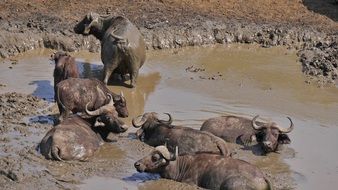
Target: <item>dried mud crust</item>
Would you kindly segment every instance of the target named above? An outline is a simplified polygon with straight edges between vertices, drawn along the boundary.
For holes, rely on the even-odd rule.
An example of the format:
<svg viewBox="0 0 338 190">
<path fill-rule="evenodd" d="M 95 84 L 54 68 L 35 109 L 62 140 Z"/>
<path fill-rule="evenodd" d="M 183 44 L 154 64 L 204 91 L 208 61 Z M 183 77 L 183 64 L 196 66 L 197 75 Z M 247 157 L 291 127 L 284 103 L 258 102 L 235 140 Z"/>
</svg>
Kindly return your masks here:
<svg viewBox="0 0 338 190">
<path fill-rule="evenodd" d="M 60 0 L 56 1 L 34 0 L 27 1 L 23 0 L 6 0 L 0 2 L 0 57 L 6 58 L 31 49 L 42 48 L 60 49 L 71 52 L 83 49 L 98 53 L 100 49 L 99 41 L 92 37 L 84 37 L 73 33 L 72 29 L 76 22 L 89 12 L 93 11 L 103 14 L 123 15 L 127 17 L 137 25 L 145 37 L 148 49 L 178 48 L 185 46 L 193 46 L 218 43 L 257 43 L 265 47 L 283 45 L 300 50 L 312 51 L 316 55 L 311 57 L 311 53 L 300 52 L 303 71 L 310 78 L 314 78 L 322 84 L 333 83 L 337 78 L 337 66 L 336 61 L 331 59 L 337 51 L 338 19 L 338 4 L 333 0 L 308 0 L 272 1 L 266 0 L 250 1 L 243 1 L 231 0 L 227 1 L 201 0 L 160 0 L 134 1 L 122 0 L 74 1 Z M 317 52 L 318 45 L 322 53 Z"/>
</svg>

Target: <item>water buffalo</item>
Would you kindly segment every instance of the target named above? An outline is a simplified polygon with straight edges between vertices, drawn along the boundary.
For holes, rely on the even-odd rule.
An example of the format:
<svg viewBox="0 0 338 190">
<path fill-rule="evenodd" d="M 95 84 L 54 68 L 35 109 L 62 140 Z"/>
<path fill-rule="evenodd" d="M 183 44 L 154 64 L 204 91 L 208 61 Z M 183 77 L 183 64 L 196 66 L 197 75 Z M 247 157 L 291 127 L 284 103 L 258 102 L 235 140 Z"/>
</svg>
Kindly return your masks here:
<svg viewBox="0 0 338 190">
<path fill-rule="evenodd" d="M 209 189 L 232 190 L 245 190 L 249 189 L 254 190 L 265 190 L 272 189 L 271 185 L 260 170 L 255 166 L 247 162 L 229 157 L 225 157 L 220 155 L 207 153 L 181 154 L 170 152 L 166 146 L 158 146 L 151 154 L 137 161 L 134 165 L 138 172 L 158 173 L 161 177 L 198 186 Z"/>
<path fill-rule="evenodd" d="M 55 63 L 55 66 L 53 74 L 54 80 L 54 91 L 56 95 L 56 85 L 63 80 L 70 78 L 79 78 L 79 74 L 78 69 L 75 62 L 75 59 L 65 52 L 61 51 L 60 51 L 53 53 L 51 56 L 51 61 L 52 59 Z"/>
<path fill-rule="evenodd" d="M 169 117 L 168 121 L 158 119 L 158 114 L 154 112 L 150 113 L 146 113 L 135 118 L 133 118 L 132 122 L 133 126 L 137 128 L 142 127 L 136 133 L 137 137 L 144 142 L 149 145 L 155 147 L 160 145 L 167 144 L 169 149 L 173 150 L 177 146 L 179 147 L 180 153 L 188 153 L 202 151 L 210 151 L 227 156 L 231 155 L 228 146 L 227 148 L 226 142 L 208 132 L 199 131 L 191 128 L 180 126 L 171 125 L 172 121 L 172 118 L 170 114 L 166 113 Z"/>
<path fill-rule="evenodd" d="M 116 109 L 119 117 L 128 117 L 128 112 L 125 99 L 122 93 L 118 95 L 112 92 L 106 87 L 104 83 L 96 79 L 88 79 L 72 78 L 61 81 L 57 86 L 57 90 L 56 95 L 57 102 L 60 112 L 62 119 L 66 118 L 71 110 L 74 113 L 80 112 L 84 113 L 86 108 L 86 104 L 88 104 L 88 110 L 97 110 L 97 112 L 100 112 L 99 107 L 102 111 L 102 109 L 107 109 L 110 107 Z"/>
<path fill-rule="evenodd" d="M 76 115 L 72 115 L 64 120 L 59 124 L 50 130 L 45 136 L 40 143 L 39 147 L 42 154 L 48 159 L 52 159 L 61 161 L 70 160 L 78 160 L 83 161 L 88 160 L 103 143 L 103 138 L 107 137 L 109 132 L 119 133 L 127 131 L 128 126 L 120 123 L 118 121 L 114 123 L 112 122 L 105 123 L 104 120 L 102 122 L 107 125 L 95 127 L 94 124 L 95 119 L 84 119 Z M 116 117 L 113 119 L 118 120 Z"/>
<path fill-rule="evenodd" d="M 88 35 L 93 34 L 101 43 L 101 59 L 104 65 L 104 71 L 103 82 L 107 85 L 108 80 L 113 72 L 121 75 L 130 74 L 131 87 L 135 86 L 139 70 L 144 63 L 146 55 L 145 51 L 146 49 L 144 40 L 140 32 L 135 25 L 126 18 L 122 16 L 101 16 L 96 13 L 88 13 L 74 28 L 75 33 L 79 34 Z"/>
<path fill-rule="evenodd" d="M 204 122 L 201 127 L 200 131 L 207 131 L 223 139 L 228 142 L 230 142 L 247 145 L 253 143 L 251 142 L 257 141 L 262 147 L 265 153 L 277 151 L 280 144 L 288 144 L 291 142 L 287 134 L 293 130 L 294 125 L 291 118 L 287 117 L 291 123 L 289 128 L 283 128 L 278 125 L 274 122 L 265 123 L 255 121 L 260 116 L 256 115 L 252 120 L 246 118 L 234 116 L 223 116 L 209 119 Z"/>
</svg>

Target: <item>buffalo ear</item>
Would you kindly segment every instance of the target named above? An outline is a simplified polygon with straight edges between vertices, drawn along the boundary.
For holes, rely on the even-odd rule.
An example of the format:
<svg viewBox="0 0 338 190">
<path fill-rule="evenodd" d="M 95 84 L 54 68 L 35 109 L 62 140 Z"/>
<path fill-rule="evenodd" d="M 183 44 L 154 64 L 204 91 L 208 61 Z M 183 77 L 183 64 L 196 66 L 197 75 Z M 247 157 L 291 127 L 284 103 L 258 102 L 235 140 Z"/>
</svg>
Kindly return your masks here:
<svg viewBox="0 0 338 190">
<path fill-rule="evenodd" d="M 91 12 L 86 15 L 87 20 L 92 20 L 92 12 Z"/>
<path fill-rule="evenodd" d="M 279 134 L 278 141 L 279 144 L 290 144 L 291 142 L 291 141 L 288 136 L 289 135 L 283 134 Z"/>
<path fill-rule="evenodd" d="M 106 125 L 104 124 L 101 117 L 97 117 L 94 124 L 95 127 L 102 126 Z"/>
</svg>

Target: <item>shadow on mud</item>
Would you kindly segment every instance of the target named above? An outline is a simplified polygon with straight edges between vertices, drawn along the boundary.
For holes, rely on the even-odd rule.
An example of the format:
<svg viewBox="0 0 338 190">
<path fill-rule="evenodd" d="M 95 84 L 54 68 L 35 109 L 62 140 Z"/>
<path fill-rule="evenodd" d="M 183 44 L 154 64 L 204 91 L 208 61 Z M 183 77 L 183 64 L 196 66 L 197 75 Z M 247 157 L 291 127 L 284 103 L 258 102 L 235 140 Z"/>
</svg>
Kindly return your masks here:
<svg viewBox="0 0 338 190">
<path fill-rule="evenodd" d="M 28 118 L 29 125 L 30 124 L 36 123 L 45 124 L 54 125 L 58 124 L 58 114 L 54 115 L 40 115 Z"/>
<path fill-rule="evenodd" d="M 254 145 L 241 147 L 243 148 L 240 149 L 247 151 L 249 150 L 250 151 L 255 155 L 258 156 L 266 156 L 266 154 L 262 148 L 261 145 L 257 144 Z"/>
<path fill-rule="evenodd" d="M 310 10 L 320 14 L 328 17 L 334 21 L 337 22 L 338 20 L 338 1 L 336 0 L 303 0 L 303 4 Z"/>
<path fill-rule="evenodd" d="M 40 98 L 45 100 L 49 102 L 53 102 L 54 100 L 54 89 L 52 85 L 51 86 L 51 81 L 47 80 L 37 80 L 32 82 L 28 84 L 31 85 L 37 85 L 37 87 L 32 94 L 32 95 Z"/>
<path fill-rule="evenodd" d="M 80 62 L 76 61 L 77 65 L 80 75 L 80 78 L 96 78 L 100 80 L 103 72 L 103 65 L 92 64 L 88 62 Z"/>
<path fill-rule="evenodd" d="M 125 181 L 142 182 L 151 180 L 155 180 L 160 179 L 160 175 L 159 174 L 143 173 L 134 173 L 133 175 L 123 178 L 124 182 Z"/>
</svg>

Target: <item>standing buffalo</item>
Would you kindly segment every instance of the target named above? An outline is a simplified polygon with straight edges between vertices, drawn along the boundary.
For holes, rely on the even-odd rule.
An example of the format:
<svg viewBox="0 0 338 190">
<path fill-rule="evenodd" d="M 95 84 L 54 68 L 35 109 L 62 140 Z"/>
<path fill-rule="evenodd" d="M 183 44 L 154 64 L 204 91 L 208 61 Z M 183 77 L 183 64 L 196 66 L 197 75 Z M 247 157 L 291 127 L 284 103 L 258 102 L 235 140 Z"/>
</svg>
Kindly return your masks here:
<svg viewBox="0 0 338 190">
<path fill-rule="evenodd" d="M 106 87 L 104 83 L 96 79 L 89 79 L 72 78 L 62 81 L 57 85 L 57 89 L 56 96 L 57 102 L 60 112 L 60 114 L 63 119 L 67 117 L 70 111 L 74 113 L 80 112 L 84 113 L 86 108 L 86 104 L 89 110 L 97 110 L 94 113 L 100 112 L 104 109 L 115 109 L 118 113 L 119 117 L 128 117 L 128 112 L 125 99 L 122 93 L 118 95 L 112 92 Z"/>
<path fill-rule="evenodd" d="M 150 113 L 146 113 L 135 118 L 132 121 L 133 126 L 137 128 L 142 127 L 136 133 L 137 137 L 146 143 L 151 146 L 157 146 L 167 144 L 172 151 L 177 145 L 181 153 L 189 153 L 203 151 L 209 151 L 228 156 L 230 155 L 226 142 L 210 133 L 196 130 L 191 128 L 184 127 L 171 125 L 172 119 L 170 114 L 166 113 L 169 117 L 168 121 L 161 120 L 157 118 L 157 113 L 152 112 Z"/>
<path fill-rule="evenodd" d="M 106 85 L 110 77 L 113 72 L 121 75 L 130 74 L 131 86 L 134 87 L 137 79 L 139 70 L 144 63 L 146 55 L 145 51 L 146 49 L 144 40 L 140 32 L 135 25 L 130 22 L 127 18 L 120 16 L 115 17 L 111 16 L 101 16 L 96 13 L 88 13 L 74 28 L 75 33 L 79 34 L 88 35 L 92 34 L 99 40 L 101 41 L 101 59 L 104 65 L 104 74 L 103 81 Z"/>
<path fill-rule="evenodd" d="M 278 125 L 274 122 L 266 123 L 260 122 L 256 122 L 256 119 L 260 116 L 256 115 L 252 120 L 246 118 L 234 116 L 224 116 L 213 118 L 207 120 L 202 124 L 201 131 L 207 131 L 223 139 L 228 142 L 243 144 L 249 144 L 256 141 L 261 145 L 266 153 L 274 151 L 277 151 L 280 144 L 288 144 L 291 142 L 287 134 L 293 130 L 294 125 L 290 117 L 286 117 L 290 120 L 291 124 L 289 128 L 283 128 Z"/>
<path fill-rule="evenodd" d="M 105 138 L 109 132 L 119 133 L 127 130 L 128 126 L 120 123 L 121 122 L 112 123 L 114 122 L 106 123 L 102 122 L 107 125 L 101 128 L 93 126 L 95 120 L 86 120 L 76 115 L 74 115 L 69 117 L 53 128 L 48 132 L 42 140 L 40 144 L 40 150 L 42 154 L 48 159 L 53 159 L 61 161 L 68 160 L 78 160 L 83 161 L 88 160 L 103 143 L 102 137 Z M 118 120 L 116 117 L 113 119 Z"/>
<path fill-rule="evenodd" d="M 265 190 L 272 189 L 271 185 L 258 168 L 244 161 L 215 154 L 206 153 L 184 154 L 179 155 L 177 150 L 175 154 L 170 151 L 164 146 L 158 146 L 151 154 L 134 163 L 134 165 L 138 172 L 143 172 L 158 173 L 161 177 L 198 186 L 209 189 L 218 190 Z"/>
<path fill-rule="evenodd" d="M 66 53 L 61 51 L 56 52 L 51 55 L 51 60 L 54 60 L 55 64 L 54 73 L 53 71 L 54 83 L 54 91 L 56 95 L 56 85 L 63 80 L 70 78 L 79 78 L 79 74 L 78 69 L 75 62 L 75 59 Z"/>
</svg>

